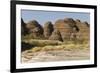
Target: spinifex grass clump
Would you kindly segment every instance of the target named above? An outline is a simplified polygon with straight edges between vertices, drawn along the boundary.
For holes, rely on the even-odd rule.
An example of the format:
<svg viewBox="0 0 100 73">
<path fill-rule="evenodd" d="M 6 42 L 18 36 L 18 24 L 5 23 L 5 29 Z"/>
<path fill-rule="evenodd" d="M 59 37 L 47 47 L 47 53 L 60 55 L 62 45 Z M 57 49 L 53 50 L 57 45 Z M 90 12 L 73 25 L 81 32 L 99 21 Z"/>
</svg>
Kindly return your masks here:
<svg viewBox="0 0 100 73">
<path fill-rule="evenodd" d="M 58 51 L 62 50 L 66 51 L 73 50 L 77 50 L 77 49 L 81 50 L 85 49 L 89 49 L 89 43 L 88 45 L 86 44 L 64 44 L 60 45 L 56 45 L 52 46 L 53 45 L 49 46 L 39 47 L 34 47 L 29 50 L 33 52 L 47 51 L 55 51 L 60 50 Z"/>
<path fill-rule="evenodd" d="M 32 39 L 30 40 L 24 40 L 24 42 L 28 43 L 35 46 L 36 47 L 41 47 L 49 45 L 54 46 L 55 45 L 59 45 L 63 42 L 58 41 L 46 40 L 36 40 Z"/>
</svg>

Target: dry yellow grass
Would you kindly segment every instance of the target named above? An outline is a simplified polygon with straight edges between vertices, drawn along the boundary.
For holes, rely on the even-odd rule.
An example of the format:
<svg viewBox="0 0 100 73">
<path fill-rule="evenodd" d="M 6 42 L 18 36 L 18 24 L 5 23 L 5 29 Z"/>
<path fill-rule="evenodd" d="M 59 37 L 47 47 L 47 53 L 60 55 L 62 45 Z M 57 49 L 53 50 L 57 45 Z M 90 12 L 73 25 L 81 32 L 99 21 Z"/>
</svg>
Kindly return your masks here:
<svg viewBox="0 0 100 73">
<path fill-rule="evenodd" d="M 83 49 L 89 49 L 89 43 L 76 43 L 78 44 L 72 43 L 74 41 L 68 41 L 67 43 L 65 42 L 56 41 L 50 40 L 42 40 L 32 39 L 30 40 L 24 40 L 24 42 L 34 45 L 35 46 L 31 49 L 30 50 L 30 51 L 35 52 L 43 51 L 47 51 L 60 50 L 67 50 L 80 49 L 80 50 Z"/>
<path fill-rule="evenodd" d="M 43 51 L 47 51 L 60 50 L 70 50 L 68 49 L 72 50 L 75 49 L 73 50 L 77 49 L 81 49 L 79 50 L 84 49 L 89 49 L 89 45 L 85 44 L 76 44 L 78 45 L 72 44 L 66 44 L 68 45 L 63 45 L 51 46 L 38 47 L 34 47 L 31 49 L 30 50 L 30 51 L 35 52 Z"/>
<path fill-rule="evenodd" d="M 30 40 L 23 40 L 23 42 L 31 44 L 37 47 L 41 47 L 49 45 L 54 45 L 52 46 L 56 45 L 59 45 L 63 43 L 59 41 L 47 40 L 42 40 L 32 39 Z"/>
</svg>

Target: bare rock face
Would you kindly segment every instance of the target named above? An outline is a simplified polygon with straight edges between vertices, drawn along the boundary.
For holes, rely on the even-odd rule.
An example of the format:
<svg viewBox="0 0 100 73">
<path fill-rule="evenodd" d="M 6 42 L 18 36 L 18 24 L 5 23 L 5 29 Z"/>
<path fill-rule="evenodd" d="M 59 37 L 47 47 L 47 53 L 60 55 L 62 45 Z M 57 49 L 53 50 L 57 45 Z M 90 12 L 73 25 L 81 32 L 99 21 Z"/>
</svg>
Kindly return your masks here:
<svg viewBox="0 0 100 73">
<path fill-rule="evenodd" d="M 25 24 L 22 18 L 21 19 L 21 34 L 24 35 L 28 34 L 28 29 L 26 27 L 26 22 Z"/>
<path fill-rule="evenodd" d="M 63 39 L 69 39 L 70 37 L 70 33 L 72 32 L 71 28 L 68 24 L 64 22 L 65 21 L 61 19 L 59 20 L 58 20 L 55 22 L 54 29 L 60 30 L 58 31 L 60 32 Z"/>
<path fill-rule="evenodd" d="M 84 39 L 88 40 L 90 37 L 90 33 L 89 35 L 90 31 L 90 24 L 87 23 L 89 22 L 81 22 L 79 19 L 75 20 L 71 18 L 64 18 L 66 19 L 61 19 L 57 20 L 53 25 L 52 22 L 49 21 L 45 23 L 43 29 L 42 26 L 35 20 L 29 21 L 28 23 L 24 23 L 23 19 L 21 19 L 21 27 L 22 25 L 21 30 L 21 34 L 23 35 L 27 35 L 31 34 L 34 39 L 44 39 L 42 38 L 49 40 L 47 39 L 51 40 L 55 40 L 64 41 L 75 39 L 77 40 L 78 39 Z"/>
<path fill-rule="evenodd" d="M 87 23 L 89 22 L 84 21 L 86 22 L 82 22 L 88 27 L 89 27 L 91 26 Z"/>
<path fill-rule="evenodd" d="M 89 35 L 90 31 L 89 24 L 86 22 L 82 22 L 78 19 L 77 21 L 76 19 L 76 25 L 79 29 L 80 31 L 77 33 L 80 35 L 79 39 L 89 39 L 90 37 L 90 33 Z"/>
<path fill-rule="evenodd" d="M 71 26 L 75 25 L 75 21 L 71 18 L 66 18 L 65 17 L 64 22 L 71 24 L 69 25 Z"/>
<path fill-rule="evenodd" d="M 56 40 L 63 41 L 61 34 L 59 31 L 60 30 L 55 29 L 49 39 L 50 40 Z"/>
<path fill-rule="evenodd" d="M 39 38 L 38 37 L 40 38 L 43 34 L 43 29 L 41 25 L 35 20 L 31 20 L 33 21 L 28 22 L 26 26 L 29 30 L 29 33 L 33 35 L 32 36 L 35 38 Z"/>
<path fill-rule="evenodd" d="M 71 37 L 72 35 L 73 34 L 79 31 L 79 29 L 76 25 L 76 22 L 71 18 L 66 18 L 62 20 L 62 19 L 56 21 L 54 27 L 55 29 L 59 30 L 64 41 L 65 40 L 69 40 L 73 37 Z"/>
<path fill-rule="evenodd" d="M 47 38 L 48 39 L 51 35 L 54 29 L 53 26 L 53 24 L 49 21 L 45 23 L 44 26 L 44 34 L 45 38 Z"/>
</svg>

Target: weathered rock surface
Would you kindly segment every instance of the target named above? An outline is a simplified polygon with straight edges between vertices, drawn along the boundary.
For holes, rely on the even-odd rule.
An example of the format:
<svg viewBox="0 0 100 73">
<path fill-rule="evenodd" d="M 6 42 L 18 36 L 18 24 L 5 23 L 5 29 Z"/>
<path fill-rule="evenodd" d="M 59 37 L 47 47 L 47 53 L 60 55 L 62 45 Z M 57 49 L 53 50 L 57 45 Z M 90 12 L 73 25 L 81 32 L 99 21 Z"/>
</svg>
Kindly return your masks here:
<svg viewBox="0 0 100 73">
<path fill-rule="evenodd" d="M 60 32 L 63 39 L 64 40 L 69 40 L 75 37 L 73 36 L 76 35 L 77 32 L 79 32 L 79 29 L 76 25 L 76 23 L 73 19 L 69 18 L 65 18 L 64 20 L 60 19 L 62 20 L 58 20 L 54 23 L 56 24 L 54 26 L 56 30 L 57 28 Z"/>
<path fill-rule="evenodd" d="M 49 21 L 45 23 L 44 26 L 44 34 L 45 38 L 47 38 L 48 39 L 51 35 L 54 29 L 53 26 L 53 24 Z"/>
<path fill-rule="evenodd" d="M 90 24 L 86 23 L 88 22 L 83 22 L 80 20 L 79 19 L 75 20 L 71 18 L 64 18 L 66 19 L 61 19 L 57 20 L 53 25 L 52 22 L 49 21 L 45 23 L 43 29 L 42 26 L 35 20 L 29 21 L 28 23 L 24 23 L 23 19 L 21 19 L 22 28 L 21 26 L 22 30 L 22 34 L 27 34 L 27 33 L 32 35 L 32 36 L 35 40 L 36 38 L 43 39 L 43 38 L 53 40 L 58 40 L 63 41 L 75 39 L 84 39 L 88 40 L 90 36 L 89 32 L 90 34 Z"/>
<path fill-rule="evenodd" d="M 89 39 L 90 35 L 90 29 L 89 25 L 91 25 L 86 22 L 81 22 L 80 20 L 76 20 L 76 25 L 79 29 L 79 30 L 78 34 L 80 35 L 79 39 Z"/>
<path fill-rule="evenodd" d="M 21 34 L 24 35 L 28 34 L 28 29 L 26 28 L 26 24 L 23 20 L 22 18 L 21 21 Z"/>
<path fill-rule="evenodd" d="M 63 41 L 62 37 L 59 31 L 60 30 L 55 29 L 49 39 L 52 40 L 56 40 Z"/>
<path fill-rule="evenodd" d="M 26 28 L 30 29 L 29 30 L 29 34 L 32 34 L 32 37 L 35 38 L 41 38 L 41 37 L 43 34 L 43 30 L 42 26 L 35 20 L 31 20 L 33 21 L 29 21 L 26 26 Z"/>
</svg>

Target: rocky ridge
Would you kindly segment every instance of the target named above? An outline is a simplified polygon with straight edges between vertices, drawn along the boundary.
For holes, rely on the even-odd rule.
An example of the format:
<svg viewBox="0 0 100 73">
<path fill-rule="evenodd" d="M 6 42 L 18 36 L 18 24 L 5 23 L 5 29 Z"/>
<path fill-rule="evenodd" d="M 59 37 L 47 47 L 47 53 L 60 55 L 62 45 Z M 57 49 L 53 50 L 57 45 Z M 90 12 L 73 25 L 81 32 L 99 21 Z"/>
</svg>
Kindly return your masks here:
<svg viewBox="0 0 100 73">
<path fill-rule="evenodd" d="M 63 41 L 67 40 L 80 39 L 88 40 L 90 35 L 89 36 L 90 28 L 89 29 L 90 25 L 89 23 L 80 21 L 79 19 L 75 20 L 71 18 L 66 18 L 64 19 L 58 19 L 53 25 L 52 22 L 48 21 L 43 25 L 45 26 L 40 26 L 42 25 L 37 22 L 39 21 L 34 20 L 30 21 L 27 23 L 24 22 L 22 18 L 21 21 L 21 29 L 22 35 L 32 35 L 31 37 L 35 39 L 39 38 L 40 39 L 55 40 Z"/>
</svg>

